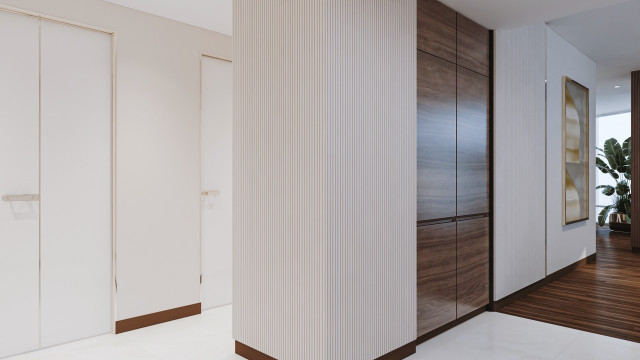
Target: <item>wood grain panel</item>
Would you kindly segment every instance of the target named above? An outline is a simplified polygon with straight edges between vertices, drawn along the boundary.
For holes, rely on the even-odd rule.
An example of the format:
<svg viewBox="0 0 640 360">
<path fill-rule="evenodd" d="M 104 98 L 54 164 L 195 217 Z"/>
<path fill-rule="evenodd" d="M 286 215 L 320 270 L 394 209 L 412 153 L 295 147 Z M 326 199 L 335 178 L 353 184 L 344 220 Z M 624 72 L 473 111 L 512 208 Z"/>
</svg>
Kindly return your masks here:
<svg viewBox="0 0 640 360">
<path fill-rule="evenodd" d="M 417 25 L 417 48 L 431 54 L 456 64 L 456 12 L 450 8 L 436 0 L 418 0 L 417 7 L 418 14 Z"/>
<path fill-rule="evenodd" d="M 637 279 L 640 272 L 640 254 L 633 253 L 630 248 L 631 237 L 627 234 L 610 232 L 608 228 L 598 228 L 596 234 L 597 262 L 584 264 L 574 271 L 548 284 L 510 304 L 500 311 L 504 313 L 626 340 L 640 342 L 640 283 Z"/>
<path fill-rule="evenodd" d="M 417 78 L 417 220 L 421 221 L 456 216 L 456 189 L 455 185 L 456 173 L 456 66 L 437 57 L 418 51 L 417 67 L 418 71 Z"/>
<path fill-rule="evenodd" d="M 461 14 L 457 14 L 457 64 L 486 76 L 490 75 L 491 58 L 490 43 L 490 31 Z"/>
<path fill-rule="evenodd" d="M 417 335 L 420 336 L 430 332 L 456 319 L 456 222 L 419 227 L 417 233 Z"/>
<path fill-rule="evenodd" d="M 631 75 L 631 134 L 633 141 L 637 143 L 637 139 L 640 139 L 640 71 L 633 71 Z M 631 245 L 633 250 L 640 251 L 640 201 L 634 201 L 632 204 L 631 218 L 632 216 L 631 239 Z M 640 146 L 632 146 L 632 179 L 640 179 Z M 632 193 L 640 194 L 640 181 L 631 181 Z"/>
<path fill-rule="evenodd" d="M 489 212 L 489 196 L 490 192 L 489 183 L 489 113 L 490 83 L 488 78 L 458 66 L 457 83 L 458 81 L 457 129 L 457 215 L 461 216 Z"/>
<path fill-rule="evenodd" d="M 457 317 L 461 317 L 485 306 L 489 303 L 489 250 L 490 246 L 489 231 L 489 218 L 477 218 L 457 222 Z"/>
</svg>

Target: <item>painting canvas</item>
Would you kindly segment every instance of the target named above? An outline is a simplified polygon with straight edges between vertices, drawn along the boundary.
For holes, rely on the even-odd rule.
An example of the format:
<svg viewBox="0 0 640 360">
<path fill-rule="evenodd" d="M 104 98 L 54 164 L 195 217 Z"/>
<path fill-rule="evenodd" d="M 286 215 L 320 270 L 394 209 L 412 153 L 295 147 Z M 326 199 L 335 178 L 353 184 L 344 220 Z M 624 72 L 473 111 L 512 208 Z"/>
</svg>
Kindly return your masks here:
<svg viewBox="0 0 640 360">
<path fill-rule="evenodd" d="M 583 86 L 567 77 L 563 77 L 563 149 L 562 153 L 563 163 L 563 225 L 586 220 L 589 218 L 589 129 L 589 89 Z"/>
</svg>

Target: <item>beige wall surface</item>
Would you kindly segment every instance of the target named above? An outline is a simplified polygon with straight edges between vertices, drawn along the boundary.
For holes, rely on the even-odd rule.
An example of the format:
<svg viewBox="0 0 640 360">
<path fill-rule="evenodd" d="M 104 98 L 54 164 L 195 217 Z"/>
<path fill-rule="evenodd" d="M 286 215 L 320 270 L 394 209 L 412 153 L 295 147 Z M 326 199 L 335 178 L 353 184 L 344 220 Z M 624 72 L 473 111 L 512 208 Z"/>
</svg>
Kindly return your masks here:
<svg viewBox="0 0 640 360">
<path fill-rule="evenodd" d="M 0 0 L 0 4 L 115 31 L 117 40 L 117 130 L 116 205 L 117 279 L 118 283 L 116 321 L 199 302 L 200 243 L 200 56 L 202 52 L 230 58 L 232 54 L 232 42 L 231 37 L 140 12 L 98 0 Z"/>
</svg>

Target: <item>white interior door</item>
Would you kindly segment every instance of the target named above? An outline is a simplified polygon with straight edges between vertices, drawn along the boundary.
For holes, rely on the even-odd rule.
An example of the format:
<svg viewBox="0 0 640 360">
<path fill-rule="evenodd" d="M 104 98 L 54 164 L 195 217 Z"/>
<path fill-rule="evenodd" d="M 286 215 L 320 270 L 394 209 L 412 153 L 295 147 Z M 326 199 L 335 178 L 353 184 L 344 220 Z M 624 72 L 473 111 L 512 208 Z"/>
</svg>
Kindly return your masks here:
<svg viewBox="0 0 640 360">
<path fill-rule="evenodd" d="M 201 294 L 202 308 L 207 309 L 232 303 L 232 124 L 232 102 L 233 68 L 231 62 L 202 56 L 202 126 L 201 133 L 202 155 L 202 235 L 202 281 Z"/>
<path fill-rule="evenodd" d="M 31 17 L 0 11 L 0 195 L 38 194 L 38 131 L 39 123 L 38 102 L 39 74 L 38 55 L 38 20 Z M 39 260 L 38 214 L 39 208 L 37 201 L 5 201 L 10 199 L 0 200 L 0 357 L 36 349 L 39 341 L 39 290 L 38 264 Z"/>
<path fill-rule="evenodd" d="M 111 141 L 112 113 L 112 37 L 107 34 L 42 20 L 41 25 L 41 258 L 41 346 L 48 346 L 110 332 L 112 327 L 112 297 L 111 290 L 112 268 L 112 250 Z"/>
</svg>

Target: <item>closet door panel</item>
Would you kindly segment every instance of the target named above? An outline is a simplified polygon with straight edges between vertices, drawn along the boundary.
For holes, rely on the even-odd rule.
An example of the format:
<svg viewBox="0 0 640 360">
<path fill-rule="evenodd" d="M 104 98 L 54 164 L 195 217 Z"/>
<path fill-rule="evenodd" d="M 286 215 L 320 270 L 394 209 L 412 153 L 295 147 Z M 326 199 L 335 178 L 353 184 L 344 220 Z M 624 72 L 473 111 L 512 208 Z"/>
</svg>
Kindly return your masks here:
<svg viewBox="0 0 640 360">
<path fill-rule="evenodd" d="M 491 35 L 490 31 L 472 20 L 460 14 L 457 14 L 457 64 L 471 70 L 486 76 L 490 76 L 491 58 L 490 43 Z"/>
<path fill-rule="evenodd" d="M 41 238 L 42 266 L 41 274 L 42 346 L 48 346 L 110 332 L 112 325 L 112 302 L 111 285 L 112 273 L 111 138 L 112 116 L 112 68 L 111 35 L 42 20 L 41 41 Z"/>
<path fill-rule="evenodd" d="M 417 234 L 417 335 L 421 336 L 446 324 L 456 319 L 456 222 L 440 224 L 418 227 Z"/>
<path fill-rule="evenodd" d="M 38 20 L 31 17 L 0 11 L 0 195 L 23 194 L 39 194 L 38 150 L 39 119 L 38 92 Z M 0 200 L 0 359 L 9 355 L 37 349 L 39 339 L 38 331 L 39 287 L 38 271 L 39 254 L 38 219 L 39 205 L 37 201 L 10 201 Z"/>
<path fill-rule="evenodd" d="M 457 173 L 457 216 L 487 213 L 489 212 L 489 127 L 489 93 L 490 89 L 489 78 L 473 72 L 458 66 L 458 102 Z"/>
<path fill-rule="evenodd" d="M 233 226 L 232 209 L 233 175 L 232 152 L 233 122 L 232 112 L 233 66 L 231 62 L 202 56 L 202 127 L 201 131 L 202 153 L 202 191 L 214 190 L 219 192 L 202 197 L 202 242 L 201 255 L 203 280 L 202 278 L 201 297 L 203 310 L 232 303 L 232 255 L 233 249 L 232 230 Z"/>
<path fill-rule="evenodd" d="M 436 0 L 418 0 L 417 5 L 417 10 L 418 14 L 417 21 L 417 48 L 421 50 L 446 60 L 453 63 L 457 62 L 456 11 L 450 8 Z"/>
<path fill-rule="evenodd" d="M 478 309 L 483 307 L 489 303 L 489 259 L 490 255 L 489 250 L 489 218 L 480 218 L 457 222 L 457 312 L 457 316 L 461 317 Z"/>
<path fill-rule="evenodd" d="M 417 66 L 418 77 L 417 82 L 417 217 L 418 221 L 456 216 L 456 65 L 450 63 L 434 56 L 418 51 Z"/>
</svg>

